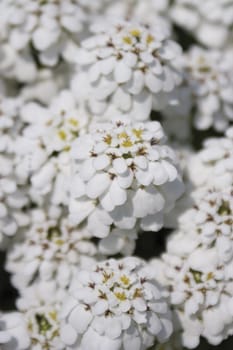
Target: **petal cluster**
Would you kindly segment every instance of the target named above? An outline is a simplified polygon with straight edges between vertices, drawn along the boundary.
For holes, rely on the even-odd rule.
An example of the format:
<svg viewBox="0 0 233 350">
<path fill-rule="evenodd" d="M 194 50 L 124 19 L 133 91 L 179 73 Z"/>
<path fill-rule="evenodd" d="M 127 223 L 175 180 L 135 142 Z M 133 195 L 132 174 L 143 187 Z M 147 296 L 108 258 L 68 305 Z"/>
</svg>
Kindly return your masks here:
<svg viewBox="0 0 233 350">
<path fill-rule="evenodd" d="M 118 261 L 113 259 L 100 263 L 93 268 L 92 271 L 83 271 L 79 273 L 70 288 L 70 296 L 64 304 L 61 316 L 64 322 L 61 328 L 61 340 L 71 349 L 75 349 L 79 347 L 84 350 L 108 349 L 125 350 L 141 350 L 152 346 L 155 340 L 162 341 L 166 340 L 170 335 L 172 331 L 172 326 L 167 304 L 160 287 L 154 280 L 150 278 L 147 272 L 143 261 L 139 259 L 130 257 Z"/>
<path fill-rule="evenodd" d="M 94 35 L 81 42 L 82 47 L 78 52 L 76 60 L 80 66 L 81 72 L 86 74 L 86 78 L 89 83 L 89 92 L 85 97 L 87 105 L 93 114 L 109 117 L 109 115 L 122 113 L 130 115 L 131 119 L 142 120 L 147 120 L 152 110 L 161 110 L 168 102 L 176 86 L 179 85 L 182 79 L 181 74 L 175 63 L 181 54 L 181 49 L 179 45 L 170 39 L 168 30 L 162 26 L 156 25 L 151 26 L 140 24 L 136 21 L 113 20 L 94 24 L 91 28 Z M 79 72 L 73 82 L 74 88 L 78 90 L 78 85 L 80 73 Z"/>
<path fill-rule="evenodd" d="M 77 224 L 86 221 L 88 229 L 94 236 L 102 238 L 108 236 L 115 227 L 125 230 L 130 230 L 136 228 L 138 224 L 142 230 L 158 231 L 163 225 L 163 214 L 171 209 L 177 199 L 183 192 L 183 185 L 176 167 L 176 159 L 174 151 L 164 144 L 165 138 L 163 130 L 158 122 L 136 123 L 126 120 L 117 120 L 110 123 L 96 123 L 88 134 L 82 136 L 73 143 L 72 150 L 72 181 L 70 185 L 70 217 L 73 223 Z"/>
</svg>

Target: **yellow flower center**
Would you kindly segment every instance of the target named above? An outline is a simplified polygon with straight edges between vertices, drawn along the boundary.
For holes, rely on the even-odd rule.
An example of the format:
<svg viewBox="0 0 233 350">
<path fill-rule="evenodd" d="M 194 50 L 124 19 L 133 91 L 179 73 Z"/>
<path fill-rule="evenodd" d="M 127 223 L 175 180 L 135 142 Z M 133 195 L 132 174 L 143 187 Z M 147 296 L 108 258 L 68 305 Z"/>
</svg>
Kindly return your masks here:
<svg viewBox="0 0 233 350">
<path fill-rule="evenodd" d="M 125 275 L 124 275 L 120 277 L 120 281 L 125 285 L 129 285 L 130 283 L 130 279 Z"/>
<path fill-rule="evenodd" d="M 140 30 L 136 29 L 132 29 L 130 32 L 130 33 L 133 37 L 140 38 L 141 34 Z"/>
<path fill-rule="evenodd" d="M 59 136 L 61 140 L 65 141 L 67 139 L 67 135 L 64 130 L 60 130 L 58 133 L 58 137 Z"/>
<path fill-rule="evenodd" d="M 72 118 L 71 117 L 68 121 L 72 126 L 76 127 L 80 124 L 79 123 L 76 119 Z"/>
<path fill-rule="evenodd" d="M 126 37 L 122 37 L 124 38 L 122 39 L 125 44 L 131 45 L 132 43 L 132 39 L 128 36 L 124 36 Z"/>
<path fill-rule="evenodd" d="M 149 33 L 146 40 L 147 44 L 153 43 L 152 42 L 154 41 L 154 37 L 150 34 Z"/>
<path fill-rule="evenodd" d="M 117 299 L 121 301 L 125 301 L 126 300 L 126 296 L 124 292 L 118 292 L 114 293 Z"/>
<path fill-rule="evenodd" d="M 144 132 L 140 129 L 133 129 L 132 131 L 135 136 L 139 139 L 143 138 L 142 137 L 142 132 Z"/>
</svg>

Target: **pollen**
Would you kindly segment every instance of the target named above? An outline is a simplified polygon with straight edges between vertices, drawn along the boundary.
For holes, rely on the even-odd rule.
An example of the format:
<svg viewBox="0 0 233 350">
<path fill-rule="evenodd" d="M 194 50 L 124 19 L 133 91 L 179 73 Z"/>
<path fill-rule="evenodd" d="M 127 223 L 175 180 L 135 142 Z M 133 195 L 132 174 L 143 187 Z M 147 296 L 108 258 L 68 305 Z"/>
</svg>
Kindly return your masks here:
<svg viewBox="0 0 233 350">
<path fill-rule="evenodd" d="M 121 301 L 125 301 L 126 300 L 126 296 L 124 292 L 118 292 L 114 293 L 117 299 Z"/>
<path fill-rule="evenodd" d="M 135 136 L 139 139 L 142 139 L 142 132 L 144 132 L 140 129 L 133 129 L 132 131 Z"/>
<path fill-rule="evenodd" d="M 105 140 L 103 141 L 109 145 L 111 145 L 112 140 L 112 136 L 108 134 L 108 135 L 105 136 L 103 140 Z"/>
<path fill-rule="evenodd" d="M 129 137 L 127 133 L 125 132 L 123 132 L 119 134 L 118 137 L 120 139 L 125 138 L 123 139 L 127 139 Z"/>
<path fill-rule="evenodd" d="M 130 279 L 125 275 L 124 275 L 120 277 L 120 281 L 125 285 L 129 285 L 130 283 Z"/>
<path fill-rule="evenodd" d="M 56 321 L 57 319 L 57 312 L 56 311 L 52 311 L 49 313 L 49 317 L 50 316 L 52 320 Z"/>
<path fill-rule="evenodd" d="M 134 37 L 138 38 L 142 35 L 141 34 L 140 30 L 136 29 L 132 29 L 130 32 L 130 34 Z"/>
<path fill-rule="evenodd" d="M 58 137 L 59 136 L 61 140 L 65 141 L 67 139 L 67 135 L 64 130 L 60 130 L 58 133 Z"/>
<path fill-rule="evenodd" d="M 147 44 L 153 43 L 152 42 L 154 41 L 154 37 L 150 34 L 149 33 L 146 40 Z"/>
<path fill-rule="evenodd" d="M 125 147 L 132 147 L 133 145 L 132 140 L 131 142 L 130 138 L 125 139 L 122 143 L 122 146 Z"/>
<path fill-rule="evenodd" d="M 124 36 L 126 37 L 122 37 L 124 38 L 122 39 L 125 44 L 131 45 L 132 43 L 132 39 L 128 36 Z"/>
<path fill-rule="evenodd" d="M 72 118 L 71 117 L 68 121 L 72 126 L 76 127 L 80 124 L 79 123 L 76 119 Z"/>
</svg>

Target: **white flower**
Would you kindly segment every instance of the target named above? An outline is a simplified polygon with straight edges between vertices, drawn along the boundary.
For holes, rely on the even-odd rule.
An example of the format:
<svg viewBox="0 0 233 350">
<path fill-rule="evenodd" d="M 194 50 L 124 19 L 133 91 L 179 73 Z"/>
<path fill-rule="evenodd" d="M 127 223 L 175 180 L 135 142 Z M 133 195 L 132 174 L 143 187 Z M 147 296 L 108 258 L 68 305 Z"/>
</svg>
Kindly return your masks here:
<svg viewBox="0 0 233 350">
<path fill-rule="evenodd" d="M 157 23 L 161 26 L 163 26 L 171 32 L 171 21 L 169 17 L 169 10 L 168 12 L 169 0 L 148 0 L 144 1 L 136 0 L 119 0 L 117 1 L 109 1 L 108 6 L 107 5 L 104 12 L 104 16 L 107 16 L 131 19 L 132 20 L 136 20 L 140 22 L 145 22 L 149 24 Z"/>
<path fill-rule="evenodd" d="M 8 253 L 7 258 L 6 268 L 12 275 L 12 281 L 15 287 L 22 289 L 38 281 L 47 281 L 54 280 L 59 288 L 66 288 L 69 284 L 72 277 L 78 266 L 85 268 L 94 263 L 97 256 L 97 249 L 94 244 L 90 240 L 90 234 L 84 230 L 75 228 L 70 226 L 65 218 L 60 220 L 46 220 L 42 223 L 38 223 L 31 226 L 29 231 L 26 232 L 23 242 L 14 245 Z"/>
<path fill-rule="evenodd" d="M 22 137 L 18 137 L 15 148 L 17 165 L 16 170 L 17 176 L 23 181 L 31 181 L 30 193 L 36 203 L 37 201 L 36 197 L 41 197 L 45 201 L 49 194 L 49 201 L 55 205 L 66 204 L 70 170 L 70 157 L 69 152 L 72 141 L 76 139 L 80 134 L 84 133 L 88 122 L 88 116 L 76 105 L 72 94 L 68 91 L 62 91 L 52 102 L 48 109 L 40 105 L 32 102 L 27 104 L 22 108 L 21 113 L 24 122 L 28 124 L 22 131 Z"/>
<path fill-rule="evenodd" d="M 67 297 L 65 290 L 57 289 L 56 283 L 51 282 L 44 282 L 36 283 L 31 287 L 23 290 L 21 297 L 17 301 L 17 307 L 20 313 L 9 314 L 14 322 L 6 323 L 5 328 L 7 332 L 12 333 L 12 342 L 7 343 L 3 350 L 40 350 L 49 349 L 64 350 L 65 348 L 60 339 L 60 321 L 59 316 L 62 300 Z M 0 318 L 0 345 L 1 343 L 1 316 Z M 3 322 L 5 319 L 3 316 Z"/>
<path fill-rule="evenodd" d="M 95 34 L 82 42 L 82 48 L 78 50 L 76 59 L 80 67 L 82 73 L 86 73 L 86 78 L 89 82 L 89 93 L 84 97 L 88 107 L 94 115 L 107 117 L 124 113 L 129 115 L 132 119 L 141 120 L 147 120 L 152 110 L 161 110 L 171 99 L 171 94 L 182 79 L 176 61 L 181 54 L 181 49 L 179 45 L 170 39 L 168 31 L 161 26 L 156 26 L 142 25 L 135 21 L 114 20 L 110 21 L 104 19 L 100 22 L 94 23 L 91 29 Z M 79 72 L 73 82 L 73 90 L 79 90 Z"/>
<path fill-rule="evenodd" d="M 101 10 L 104 1 L 96 1 L 93 5 L 93 1 L 67 0 L 58 1 L 20 0 L 16 2 L 12 0 L 2 0 L 0 6 L 0 23 L 1 34 L 0 36 L 1 44 L 9 43 L 9 50 L 13 49 L 20 58 L 24 59 L 25 52 L 32 58 L 34 54 L 42 65 L 52 67 L 59 63 L 60 58 L 72 61 L 78 44 L 81 37 L 86 34 L 86 30 L 85 26 L 91 19 L 91 14 L 96 13 Z"/>
<path fill-rule="evenodd" d="M 213 248 L 206 249 L 202 248 L 196 248 L 192 253 L 185 256 L 185 254 L 175 255 L 170 254 L 168 246 L 168 253 L 162 256 L 166 266 L 164 272 L 167 279 L 167 285 L 171 293 L 171 303 L 181 325 L 182 331 L 182 339 L 184 347 L 193 348 L 197 347 L 201 336 L 205 338 L 211 344 L 215 345 L 219 344 L 231 334 L 233 330 L 232 321 L 232 313 L 231 302 L 233 294 L 232 266 L 232 261 L 227 265 L 224 266 L 219 262 L 216 250 Z M 187 242 L 182 245 L 187 248 Z"/>
<path fill-rule="evenodd" d="M 232 99 L 233 91 L 233 51 L 208 51 L 199 47 L 193 47 L 187 54 L 184 60 L 184 67 L 186 84 L 191 91 L 192 95 L 192 103 L 195 110 L 194 119 L 194 124 L 197 129 L 203 130 L 212 127 L 216 130 L 221 132 L 226 130 L 228 126 L 233 120 L 233 103 Z"/>
<path fill-rule="evenodd" d="M 61 340 L 71 349 L 77 349 L 78 346 L 83 350 L 111 349 L 120 350 L 140 350 L 145 349 L 153 345 L 156 340 L 161 341 L 165 341 L 172 334 L 172 325 L 166 300 L 162 295 L 162 291 L 159 285 L 155 280 L 151 279 L 147 271 L 145 263 L 141 260 L 136 258 L 131 257 L 116 261 L 115 259 L 108 260 L 93 267 L 92 271 L 83 271 L 79 272 L 70 289 L 70 296 L 63 306 L 61 317 L 64 321 L 61 327 Z"/>
<path fill-rule="evenodd" d="M 183 28 L 189 31 L 203 44 L 208 47 L 218 48 L 230 43 L 233 20 L 233 5 L 232 0 L 208 0 L 204 1 L 200 0 L 175 0 L 171 10 L 171 16 L 173 21 Z"/>
<path fill-rule="evenodd" d="M 29 203 L 29 199 L 27 193 L 27 187 L 20 183 L 16 177 L 14 169 L 15 168 L 14 153 L 14 143 L 19 131 L 23 124 L 19 117 L 19 111 L 22 101 L 18 99 L 0 97 L 0 202 L 0 245 L 2 249 L 7 242 L 6 237 L 13 236 L 17 231 L 20 228 L 28 225 L 29 219 L 26 209 Z"/>
<path fill-rule="evenodd" d="M 60 308 L 55 305 L 44 305 L 36 308 L 32 308 L 23 314 L 26 325 L 27 323 L 28 333 L 31 340 L 31 344 L 30 349 L 35 350 L 52 349 L 61 350 L 66 349 L 61 342 L 60 335 L 60 325 L 58 315 Z"/>
<path fill-rule="evenodd" d="M 233 238 L 233 187 L 223 190 L 198 190 L 191 195 L 194 200 L 193 207 L 182 214 L 179 218 L 179 230 L 188 236 L 192 234 L 192 239 L 196 247 L 201 245 L 204 247 L 208 247 L 215 246 L 220 260 L 223 264 L 233 258 L 233 246 L 232 242 Z M 175 246 L 172 241 L 169 246 Z"/>
<path fill-rule="evenodd" d="M 210 138 L 205 140 L 203 149 L 196 154 L 190 158 L 187 168 L 190 180 L 194 183 L 195 186 L 202 186 L 213 187 L 217 189 L 225 189 L 228 187 L 233 185 L 233 129 L 232 127 L 227 130 L 225 137 L 219 138 Z"/>
<path fill-rule="evenodd" d="M 159 122 L 135 123 L 123 119 L 109 123 L 96 123 L 90 133 L 80 137 L 73 143 L 72 152 L 73 168 L 70 195 L 70 218 L 75 225 L 87 220 L 87 226 L 92 235 L 101 238 L 107 237 L 114 227 L 125 230 L 136 229 L 138 224 L 142 230 L 158 231 L 163 225 L 163 214 L 173 208 L 176 201 L 183 191 L 183 185 L 176 167 L 176 160 L 174 151 L 164 144 L 165 139 L 163 131 Z"/>
<path fill-rule="evenodd" d="M 0 342 L 1 350 L 29 350 L 30 341 L 28 333 L 27 326 L 22 314 L 18 312 L 12 312 L 10 313 L 0 314 Z"/>
</svg>

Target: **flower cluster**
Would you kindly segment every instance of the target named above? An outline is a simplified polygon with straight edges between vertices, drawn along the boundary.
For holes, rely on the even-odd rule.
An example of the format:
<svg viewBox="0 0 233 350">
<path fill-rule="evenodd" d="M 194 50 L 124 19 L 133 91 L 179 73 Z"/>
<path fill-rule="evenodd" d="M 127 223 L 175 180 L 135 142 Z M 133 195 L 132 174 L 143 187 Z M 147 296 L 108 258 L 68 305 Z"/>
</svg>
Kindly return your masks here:
<svg viewBox="0 0 233 350">
<path fill-rule="evenodd" d="M 232 263 L 232 259 L 228 264 L 222 265 L 218 259 L 218 255 L 215 248 L 206 249 L 202 247 L 196 248 L 186 240 L 186 237 L 180 238 L 180 241 L 177 245 L 177 235 L 174 235 L 169 242 L 169 247 L 173 247 L 173 242 L 177 250 L 171 248 L 163 257 L 165 265 L 164 272 L 167 285 L 169 289 L 174 312 L 177 316 L 182 330 L 182 339 L 183 345 L 189 348 L 194 348 L 198 346 L 201 336 L 207 339 L 209 343 L 215 345 L 219 344 L 231 334 L 233 330 L 232 325 L 232 298 L 233 294 Z M 184 244 L 179 247 L 179 243 Z"/>
<path fill-rule="evenodd" d="M 97 23 L 92 26 L 93 36 L 81 42 L 82 48 L 78 51 L 77 58 L 81 71 L 85 74 L 89 84 L 86 88 L 85 101 L 92 114 L 107 117 L 124 113 L 128 115 L 133 119 L 140 121 L 148 119 L 152 110 L 161 110 L 172 98 L 172 93 L 176 86 L 180 84 L 182 77 L 177 61 L 181 54 L 181 47 L 176 43 L 169 39 L 169 34 L 167 29 L 160 26 L 152 26 L 118 20 L 105 23 Z M 73 81 L 74 89 L 78 90 L 80 72 Z"/>
<path fill-rule="evenodd" d="M 12 281 L 14 286 L 21 290 L 38 281 L 56 281 L 58 287 L 63 289 L 67 287 L 72 277 L 78 266 L 82 267 L 86 267 L 94 263 L 97 253 L 97 249 L 94 244 L 90 241 L 90 234 L 84 230 L 74 228 L 70 226 L 66 219 L 60 220 L 48 220 L 42 223 L 37 223 L 31 226 L 29 231 L 26 232 L 26 236 L 22 242 L 15 244 L 8 254 L 8 258 L 6 268 L 12 275 Z"/>
<path fill-rule="evenodd" d="M 22 118 L 26 125 L 22 132 L 22 136 L 18 137 L 15 148 L 16 156 L 16 171 L 17 175 L 21 181 L 30 181 L 31 185 L 30 192 L 34 202 L 40 202 L 44 200 L 49 196 L 49 201 L 56 205 L 67 203 L 67 197 L 70 169 L 70 150 L 73 139 L 74 140 L 84 133 L 88 122 L 88 116 L 76 105 L 73 95 L 68 91 L 64 91 L 52 101 L 51 105 L 47 108 L 33 102 L 27 104 L 22 108 L 21 113 Z"/>
<path fill-rule="evenodd" d="M 233 335 L 233 71 L 233 0 L 0 0 L 0 261 L 6 272 L 0 267 L 0 350 L 179 350 L 198 347 L 201 337 L 214 346 Z M 9 290 L 9 282 L 16 291 Z"/>
<path fill-rule="evenodd" d="M 78 346 L 84 350 L 91 349 L 112 349 L 121 350 L 137 349 L 139 350 L 146 349 L 154 344 L 155 339 L 162 341 L 166 340 L 170 335 L 172 331 L 172 325 L 166 300 L 163 296 L 161 288 L 149 275 L 145 266 L 144 262 L 136 258 L 126 258 L 118 261 L 113 259 L 98 264 L 90 271 L 83 271 L 79 273 L 70 288 L 70 296 L 63 307 L 61 319 L 65 320 L 61 328 L 61 340 L 71 349 L 77 349 Z"/>
<path fill-rule="evenodd" d="M 112 226 L 127 230 L 135 228 L 138 224 L 144 230 L 158 231 L 163 226 L 163 213 L 171 210 L 176 200 L 182 193 L 183 189 L 182 182 L 176 167 L 176 160 L 175 155 L 171 148 L 164 144 L 164 133 L 159 122 L 137 123 L 119 120 L 111 123 L 98 123 L 93 127 L 91 132 L 78 138 L 73 144 L 72 151 L 73 168 L 71 190 L 70 215 L 73 223 L 78 224 L 86 220 L 88 229 L 95 237 L 107 237 L 111 232 Z"/>
</svg>

